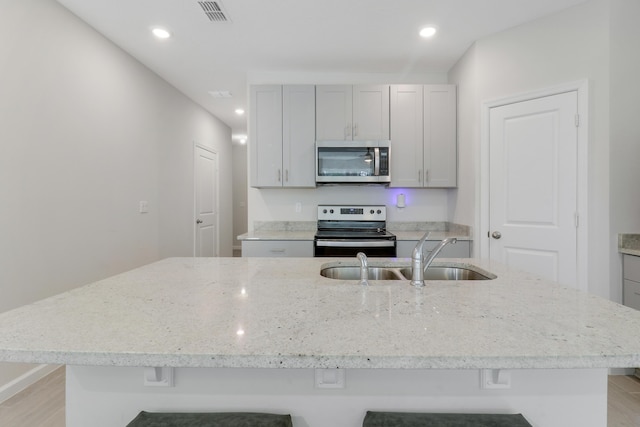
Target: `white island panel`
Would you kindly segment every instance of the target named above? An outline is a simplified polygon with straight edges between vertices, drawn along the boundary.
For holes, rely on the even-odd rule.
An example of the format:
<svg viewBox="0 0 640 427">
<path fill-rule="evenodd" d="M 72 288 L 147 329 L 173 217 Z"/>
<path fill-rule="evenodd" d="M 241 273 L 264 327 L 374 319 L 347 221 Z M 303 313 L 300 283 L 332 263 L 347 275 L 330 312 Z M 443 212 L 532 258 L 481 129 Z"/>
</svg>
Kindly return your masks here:
<svg viewBox="0 0 640 427">
<path fill-rule="evenodd" d="M 509 389 L 484 390 L 480 388 L 480 374 L 478 370 L 419 370 L 351 369 L 345 371 L 345 387 L 341 389 L 322 389 L 314 386 L 314 369 L 254 369 L 178 368 L 175 372 L 175 388 L 142 387 L 144 368 L 68 367 L 67 382 L 67 405 L 76 409 L 68 414 L 67 427 L 103 427 L 124 426 L 141 411 L 224 412 L 229 411 L 291 414 L 294 427 L 346 427 L 361 426 L 366 410 L 421 412 L 482 413 L 521 413 L 535 427 L 606 427 L 607 373 L 605 369 L 587 370 L 509 370 L 511 385 Z"/>
</svg>

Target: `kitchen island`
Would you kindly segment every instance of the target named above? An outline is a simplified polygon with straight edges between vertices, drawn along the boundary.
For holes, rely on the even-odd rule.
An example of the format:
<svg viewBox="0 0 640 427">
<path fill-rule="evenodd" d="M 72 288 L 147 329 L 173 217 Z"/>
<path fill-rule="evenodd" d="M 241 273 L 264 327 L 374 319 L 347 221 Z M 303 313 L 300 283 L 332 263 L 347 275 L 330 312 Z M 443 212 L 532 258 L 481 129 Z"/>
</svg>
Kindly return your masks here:
<svg viewBox="0 0 640 427">
<path fill-rule="evenodd" d="M 509 270 L 497 263 L 474 259 L 440 260 L 495 274 L 496 279 L 480 281 L 431 281 L 423 288 L 412 288 L 407 281 L 370 281 L 370 286 L 319 276 L 323 265 L 355 264 L 355 260 L 318 258 L 172 258 L 154 263 L 0 315 L 0 361 L 58 364 L 67 365 L 67 426 L 123 426 L 141 410 L 204 411 L 263 411 L 293 414 L 294 426 L 358 426 L 366 410 L 398 410 L 432 412 L 522 413 L 534 426 L 606 426 L 607 368 L 640 366 L 640 312 L 576 290 L 564 288 L 534 276 Z M 408 260 L 372 259 L 370 265 L 408 264 Z M 154 367 L 173 367 L 164 372 Z"/>
</svg>

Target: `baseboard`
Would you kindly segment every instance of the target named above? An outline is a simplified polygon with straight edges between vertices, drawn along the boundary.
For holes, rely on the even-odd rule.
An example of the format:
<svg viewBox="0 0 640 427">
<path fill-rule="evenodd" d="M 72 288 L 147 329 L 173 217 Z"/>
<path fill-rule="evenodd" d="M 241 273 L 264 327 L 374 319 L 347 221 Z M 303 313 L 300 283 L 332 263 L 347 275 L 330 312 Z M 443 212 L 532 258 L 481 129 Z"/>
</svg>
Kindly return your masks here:
<svg viewBox="0 0 640 427">
<path fill-rule="evenodd" d="M 60 365 L 52 365 L 44 364 L 36 367 L 8 383 L 0 387 L 0 403 L 5 401 L 12 397 L 21 391 L 45 377 L 60 367 Z"/>
</svg>

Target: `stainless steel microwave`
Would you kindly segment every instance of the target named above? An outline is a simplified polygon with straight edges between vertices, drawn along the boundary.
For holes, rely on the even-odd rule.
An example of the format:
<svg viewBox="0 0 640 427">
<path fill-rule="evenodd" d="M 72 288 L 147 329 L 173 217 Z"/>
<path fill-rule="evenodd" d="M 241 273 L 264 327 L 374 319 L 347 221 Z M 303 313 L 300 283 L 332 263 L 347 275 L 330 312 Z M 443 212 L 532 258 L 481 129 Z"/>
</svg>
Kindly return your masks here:
<svg viewBox="0 0 640 427">
<path fill-rule="evenodd" d="M 316 141 L 316 183 L 390 183 L 390 158 L 391 152 L 390 141 Z"/>
</svg>

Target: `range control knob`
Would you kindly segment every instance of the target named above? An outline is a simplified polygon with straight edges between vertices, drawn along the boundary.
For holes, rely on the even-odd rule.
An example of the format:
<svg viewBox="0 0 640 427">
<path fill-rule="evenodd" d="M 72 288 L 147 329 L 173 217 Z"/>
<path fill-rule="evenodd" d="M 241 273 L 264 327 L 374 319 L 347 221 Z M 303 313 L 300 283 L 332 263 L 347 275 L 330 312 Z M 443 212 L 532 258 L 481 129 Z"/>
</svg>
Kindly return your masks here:
<svg viewBox="0 0 640 427">
<path fill-rule="evenodd" d="M 322 213 L 323 212 L 325 215 L 327 213 L 327 209 L 323 209 Z"/>
<path fill-rule="evenodd" d="M 375 212 L 372 208 L 370 211 L 370 214 L 374 214 Z"/>
<path fill-rule="evenodd" d="M 330 213 L 333 214 L 334 212 L 334 210 L 332 209 L 330 209 Z"/>
<path fill-rule="evenodd" d="M 382 212 L 379 208 L 377 211 L 377 214 L 381 214 Z"/>
</svg>

